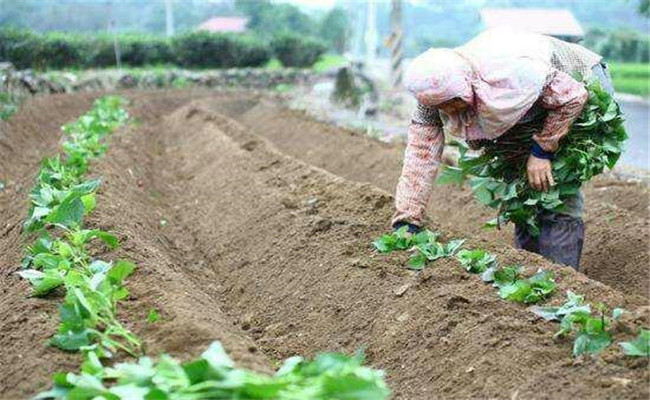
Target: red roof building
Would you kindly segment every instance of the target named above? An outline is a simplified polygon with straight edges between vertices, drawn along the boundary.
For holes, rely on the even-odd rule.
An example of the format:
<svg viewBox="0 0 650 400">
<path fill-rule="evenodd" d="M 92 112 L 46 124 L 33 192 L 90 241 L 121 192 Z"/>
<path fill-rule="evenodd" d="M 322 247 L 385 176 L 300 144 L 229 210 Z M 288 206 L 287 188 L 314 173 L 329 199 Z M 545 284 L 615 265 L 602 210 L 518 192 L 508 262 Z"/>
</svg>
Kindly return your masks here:
<svg viewBox="0 0 650 400">
<path fill-rule="evenodd" d="M 243 17 L 214 17 L 207 20 L 200 24 L 197 29 L 199 30 L 203 30 L 215 33 L 242 33 L 246 31 L 246 26 L 249 18 Z"/>
</svg>

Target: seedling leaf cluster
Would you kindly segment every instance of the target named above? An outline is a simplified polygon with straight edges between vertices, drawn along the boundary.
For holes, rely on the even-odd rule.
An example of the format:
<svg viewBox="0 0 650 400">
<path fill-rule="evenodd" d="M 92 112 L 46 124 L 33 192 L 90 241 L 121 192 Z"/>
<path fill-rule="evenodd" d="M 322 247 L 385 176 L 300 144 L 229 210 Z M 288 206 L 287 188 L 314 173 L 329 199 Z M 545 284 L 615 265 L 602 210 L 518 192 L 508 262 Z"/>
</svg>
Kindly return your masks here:
<svg viewBox="0 0 650 400">
<path fill-rule="evenodd" d="M 372 243 L 377 250 L 382 253 L 389 253 L 398 250 L 408 250 L 412 252 L 408 265 L 410 269 L 419 270 L 423 269 L 428 261 L 433 261 L 440 258 L 453 256 L 462 245 L 465 240 L 453 240 L 445 244 L 438 240 L 438 234 L 429 230 L 424 230 L 414 235 L 410 235 L 407 231 L 407 227 L 402 227 L 394 232 L 383 235 Z"/>
<path fill-rule="evenodd" d="M 88 352 L 80 374 L 57 374 L 54 388 L 39 395 L 35 399 L 57 398 L 87 400 L 100 398 L 115 400 L 148 399 L 241 399 L 296 400 L 301 399 L 324 400 L 335 399 L 380 400 L 387 399 L 390 393 L 384 381 L 383 372 L 362 366 L 363 356 L 351 357 L 339 354 L 320 354 L 312 361 L 307 361 L 300 357 L 292 357 L 286 360 L 275 374 L 270 376 L 235 367 L 233 360 L 228 356 L 219 342 L 214 342 L 199 358 L 183 363 L 167 355 L 162 355 L 156 363 L 150 357 L 141 357 L 137 362 L 121 363 L 112 368 L 104 367 L 92 352 Z"/>
</svg>

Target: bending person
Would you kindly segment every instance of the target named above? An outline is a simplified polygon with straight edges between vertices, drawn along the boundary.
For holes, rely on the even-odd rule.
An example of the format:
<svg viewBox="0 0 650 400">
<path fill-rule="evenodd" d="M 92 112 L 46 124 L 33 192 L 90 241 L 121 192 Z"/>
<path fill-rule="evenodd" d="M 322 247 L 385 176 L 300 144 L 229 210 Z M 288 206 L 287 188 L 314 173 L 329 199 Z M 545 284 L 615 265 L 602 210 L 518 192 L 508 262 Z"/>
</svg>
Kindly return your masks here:
<svg viewBox="0 0 650 400">
<path fill-rule="evenodd" d="M 418 105 L 410 123 L 402 173 L 396 189 L 396 211 L 392 220 L 394 230 L 406 225 L 411 233 L 417 231 L 422 224 L 442 155 L 445 133 L 465 139 L 470 147 L 477 149 L 485 142 L 494 140 L 520 125 L 544 117 L 543 129 L 533 136 L 534 142 L 527 161 L 527 179 L 532 188 L 543 191 L 554 185 L 551 163 L 563 137 L 568 133 L 571 125 L 580 114 L 588 96 L 585 86 L 571 76 L 574 72 L 588 78 L 594 75 L 608 92 L 613 92 L 606 65 L 601 63 L 602 57 L 578 45 L 568 43 L 546 36 L 500 28 L 484 32 L 463 46 L 452 49 L 431 49 L 414 59 L 407 70 L 405 81 L 407 88 L 417 99 Z M 540 254 L 554 261 L 578 268 L 584 239 L 583 204 L 582 193 L 567 201 L 565 211 L 561 213 L 543 212 L 538 217 L 541 231 L 538 237 L 530 235 L 523 226 L 515 226 L 515 240 L 517 247 Z"/>
</svg>

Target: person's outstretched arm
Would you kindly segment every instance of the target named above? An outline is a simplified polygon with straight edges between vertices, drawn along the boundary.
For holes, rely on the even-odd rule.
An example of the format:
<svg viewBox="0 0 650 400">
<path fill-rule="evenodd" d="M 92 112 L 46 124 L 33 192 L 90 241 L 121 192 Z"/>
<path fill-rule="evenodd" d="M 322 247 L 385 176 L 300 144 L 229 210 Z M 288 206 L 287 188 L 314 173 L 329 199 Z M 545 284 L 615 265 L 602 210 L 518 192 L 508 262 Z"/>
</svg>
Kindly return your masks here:
<svg viewBox="0 0 650 400">
<path fill-rule="evenodd" d="M 392 227 L 407 224 L 421 226 L 431 195 L 433 183 L 436 176 L 441 159 L 444 145 L 444 136 L 441 122 L 436 108 L 419 105 L 412 118 L 409 128 L 402 172 L 396 190 L 396 210 L 392 220 Z"/>
</svg>

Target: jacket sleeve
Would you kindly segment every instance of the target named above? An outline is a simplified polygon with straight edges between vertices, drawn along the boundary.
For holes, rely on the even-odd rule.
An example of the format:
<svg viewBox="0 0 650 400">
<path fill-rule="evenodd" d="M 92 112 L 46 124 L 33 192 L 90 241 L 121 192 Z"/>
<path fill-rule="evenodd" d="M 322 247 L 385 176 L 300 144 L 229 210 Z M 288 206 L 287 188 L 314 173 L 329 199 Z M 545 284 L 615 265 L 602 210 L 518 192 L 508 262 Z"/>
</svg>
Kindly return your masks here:
<svg viewBox="0 0 650 400">
<path fill-rule="evenodd" d="M 406 222 L 419 226 L 422 224 L 431 195 L 433 183 L 437 173 L 442 156 L 444 144 L 444 136 L 441 123 L 437 109 L 419 105 L 413 116 L 408 130 L 407 143 L 404 157 L 402 173 L 399 179 L 396 191 L 396 210 L 391 223 Z"/>
<path fill-rule="evenodd" d="M 588 93 L 583 84 L 577 81 L 567 74 L 561 71 L 556 71 L 553 77 L 545 87 L 541 97 L 541 103 L 544 108 L 550 109 L 541 132 L 533 137 L 535 141 L 544 151 L 551 152 L 555 152 L 559 145 L 560 140 L 567 134 L 572 124 L 580 115 L 588 97 Z"/>
</svg>

